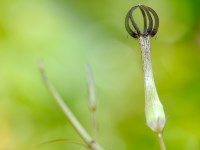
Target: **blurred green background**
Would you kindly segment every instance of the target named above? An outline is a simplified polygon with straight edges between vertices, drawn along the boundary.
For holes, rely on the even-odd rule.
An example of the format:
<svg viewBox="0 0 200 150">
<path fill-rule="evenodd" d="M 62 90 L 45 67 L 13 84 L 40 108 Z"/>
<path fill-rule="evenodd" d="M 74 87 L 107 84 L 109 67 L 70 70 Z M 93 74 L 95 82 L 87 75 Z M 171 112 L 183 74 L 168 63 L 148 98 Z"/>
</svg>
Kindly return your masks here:
<svg viewBox="0 0 200 150">
<path fill-rule="evenodd" d="M 125 30 L 124 23 L 125 16 L 128 10 L 139 2 L 151 7 L 158 13 L 160 20 L 160 26 L 158 34 L 152 40 L 152 60 L 155 80 L 160 98 L 163 103 L 167 117 L 167 122 L 164 134 L 164 139 L 169 150 L 200 150 L 200 31 L 200 0 L 144 0 L 140 1 L 130 0 L 125 1 L 115 0 L 84 0 L 0 0 L 0 150 L 30 150 L 34 149 L 43 150 L 82 150 L 82 147 L 64 142 L 51 143 L 39 148 L 35 148 L 38 144 L 55 139 L 73 139 L 82 142 L 79 137 L 52 98 L 43 84 L 37 66 L 37 61 L 43 58 L 50 79 L 85 128 L 91 133 L 90 113 L 88 109 L 86 73 L 84 64 L 90 64 L 94 72 L 96 87 L 96 94 L 98 98 L 98 109 L 97 113 L 98 123 L 98 141 L 106 150 L 154 150 L 159 149 L 156 135 L 146 126 L 144 112 L 144 99 L 143 78 L 140 53 L 137 41 L 131 38 Z"/>
</svg>

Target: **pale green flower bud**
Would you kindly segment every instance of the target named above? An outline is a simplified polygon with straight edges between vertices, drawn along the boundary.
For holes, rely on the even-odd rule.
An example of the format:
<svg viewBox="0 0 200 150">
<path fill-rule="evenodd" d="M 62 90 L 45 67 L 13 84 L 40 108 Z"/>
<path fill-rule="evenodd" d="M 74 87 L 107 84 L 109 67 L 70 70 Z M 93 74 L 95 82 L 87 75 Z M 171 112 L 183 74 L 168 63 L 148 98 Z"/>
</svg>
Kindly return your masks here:
<svg viewBox="0 0 200 150">
<path fill-rule="evenodd" d="M 158 133 L 161 133 L 165 125 L 166 120 L 164 110 L 162 105 L 159 99 L 154 81 L 151 62 L 150 47 L 150 36 L 145 36 L 147 37 L 141 36 L 137 39 L 139 40 L 141 50 L 143 67 L 144 77 L 145 96 L 145 113 L 147 125 L 154 131 Z"/>
</svg>

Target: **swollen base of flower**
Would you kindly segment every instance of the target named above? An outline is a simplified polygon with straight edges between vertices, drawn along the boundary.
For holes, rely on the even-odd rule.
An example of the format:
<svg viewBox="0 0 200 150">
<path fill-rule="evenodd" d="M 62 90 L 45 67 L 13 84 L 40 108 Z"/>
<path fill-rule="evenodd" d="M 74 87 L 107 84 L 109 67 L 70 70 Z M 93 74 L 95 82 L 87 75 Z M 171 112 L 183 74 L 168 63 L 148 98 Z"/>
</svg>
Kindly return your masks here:
<svg viewBox="0 0 200 150">
<path fill-rule="evenodd" d="M 154 107 L 150 108 L 151 106 L 147 108 L 146 106 L 145 108 L 145 112 L 147 124 L 150 129 L 157 133 L 162 133 L 163 130 L 166 122 L 165 114 L 163 108 L 162 104 L 160 102 L 157 103 L 160 103 L 160 104 L 156 106 L 155 105 L 151 105 Z"/>
<path fill-rule="evenodd" d="M 149 74 L 148 78 L 145 79 L 149 81 L 145 81 L 145 113 L 147 125 L 155 132 L 157 133 L 161 133 L 162 132 L 165 125 L 166 120 L 164 110 L 162 105 L 159 99 L 155 85 L 153 78 L 153 74 L 149 72 L 146 72 L 146 74 Z"/>
</svg>

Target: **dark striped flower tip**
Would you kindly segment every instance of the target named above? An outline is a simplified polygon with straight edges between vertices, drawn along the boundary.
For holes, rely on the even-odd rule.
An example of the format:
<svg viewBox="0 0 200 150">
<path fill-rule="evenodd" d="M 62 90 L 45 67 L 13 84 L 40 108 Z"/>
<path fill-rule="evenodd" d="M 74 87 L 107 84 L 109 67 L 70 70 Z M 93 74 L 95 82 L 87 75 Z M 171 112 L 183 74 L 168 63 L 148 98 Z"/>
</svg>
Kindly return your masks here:
<svg viewBox="0 0 200 150">
<path fill-rule="evenodd" d="M 153 37 L 157 33 L 159 25 L 159 19 L 157 13 L 151 8 L 147 6 L 138 4 L 138 5 L 132 7 L 128 12 L 125 19 L 125 26 L 127 31 L 133 38 L 137 38 L 141 36 L 146 37 L 144 36 L 149 36 Z M 139 7 L 140 10 L 142 14 L 144 22 L 144 29 L 142 33 L 135 21 L 133 17 L 133 15 L 134 11 Z"/>
</svg>

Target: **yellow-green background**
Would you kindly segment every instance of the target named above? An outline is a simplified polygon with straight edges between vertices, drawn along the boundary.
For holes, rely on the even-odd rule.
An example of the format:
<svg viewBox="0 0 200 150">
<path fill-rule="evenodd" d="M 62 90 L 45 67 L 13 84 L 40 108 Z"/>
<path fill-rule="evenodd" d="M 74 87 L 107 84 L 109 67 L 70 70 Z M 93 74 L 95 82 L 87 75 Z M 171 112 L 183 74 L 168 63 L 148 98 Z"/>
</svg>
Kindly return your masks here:
<svg viewBox="0 0 200 150">
<path fill-rule="evenodd" d="M 48 92 L 43 84 L 38 71 L 37 62 L 40 59 L 44 60 L 49 77 L 66 102 L 86 129 L 91 133 L 90 113 L 88 109 L 87 90 L 85 64 L 89 64 L 93 67 L 96 85 L 96 93 L 98 100 L 98 109 L 97 113 L 98 123 L 98 141 L 107 150 L 155 150 L 159 148 L 156 136 L 145 124 L 143 78 L 140 53 L 137 41 L 131 38 L 125 30 L 124 25 L 124 19 L 128 10 L 139 2 L 155 9 L 160 19 L 160 26 L 158 34 L 152 40 L 152 57 L 155 80 L 160 98 L 164 106 L 167 118 L 167 123 L 164 133 L 164 137 L 168 150 L 200 150 L 200 0 L 151 0 L 145 1 L 123 0 L 0 0 L 0 150 L 31 150 L 39 144 L 48 141 L 56 139 L 73 139 L 82 142 Z M 35 149 L 42 150 L 82 150 L 82 147 L 64 142 L 57 142 Z"/>
</svg>

